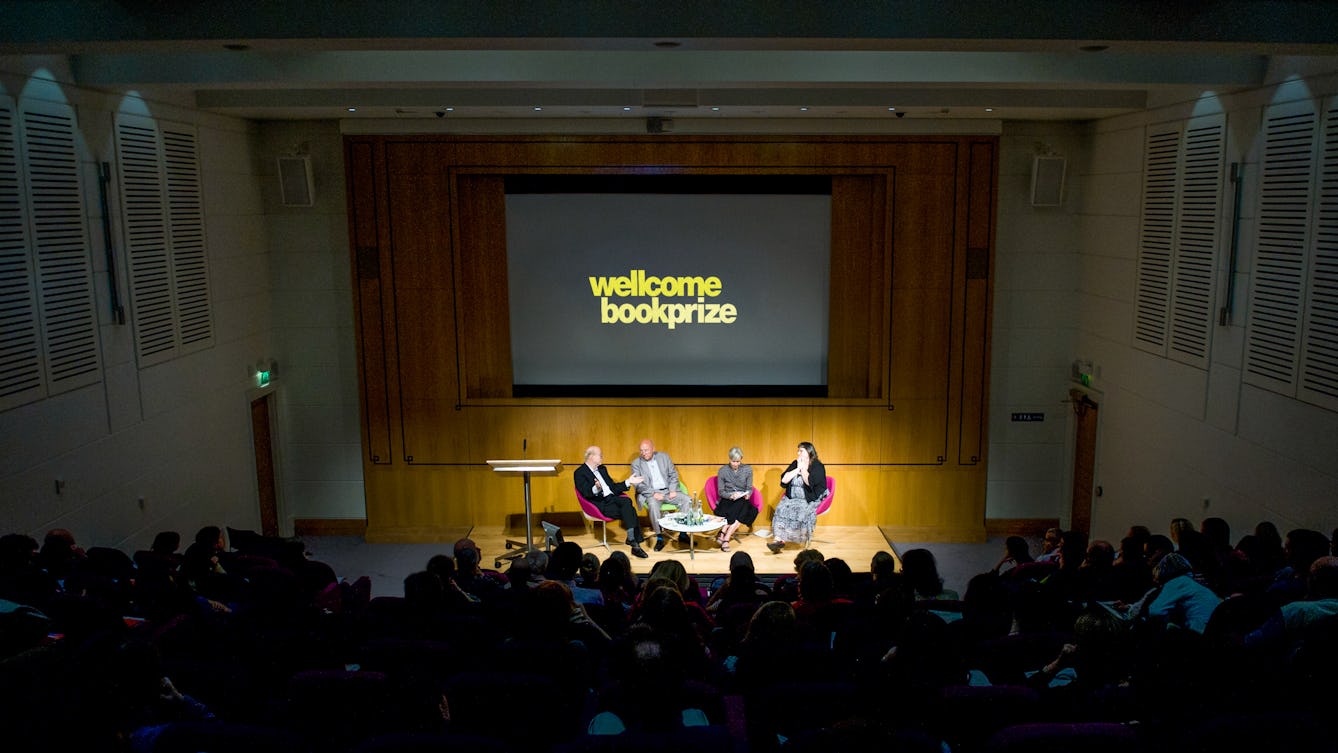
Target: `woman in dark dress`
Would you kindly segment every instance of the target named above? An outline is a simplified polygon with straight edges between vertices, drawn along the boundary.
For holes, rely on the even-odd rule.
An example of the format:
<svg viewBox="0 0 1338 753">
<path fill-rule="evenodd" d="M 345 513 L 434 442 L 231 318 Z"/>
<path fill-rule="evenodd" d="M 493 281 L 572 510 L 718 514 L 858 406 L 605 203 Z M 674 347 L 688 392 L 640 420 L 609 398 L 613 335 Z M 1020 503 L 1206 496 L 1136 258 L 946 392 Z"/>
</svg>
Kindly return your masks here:
<svg viewBox="0 0 1338 753">
<path fill-rule="evenodd" d="M 722 551 L 729 552 L 729 542 L 741 524 L 746 524 L 751 527 L 756 518 L 757 511 L 752 503 L 753 481 L 753 472 L 751 466 L 742 463 L 742 450 L 736 446 L 731 448 L 728 453 L 729 463 L 720 468 L 716 477 L 718 500 L 715 505 L 715 514 L 725 518 L 727 522 L 717 536 Z"/>
<path fill-rule="evenodd" d="M 791 462 L 780 478 L 781 485 L 786 491 L 785 498 L 780 502 L 772 519 L 773 541 L 766 546 L 774 553 L 780 553 L 787 541 L 808 542 L 811 538 L 815 527 L 817 507 L 827 492 L 827 484 L 824 466 L 819 459 L 815 448 L 810 442 L 800 442 L 797 448 L 797 459 Z"/>
</svg>

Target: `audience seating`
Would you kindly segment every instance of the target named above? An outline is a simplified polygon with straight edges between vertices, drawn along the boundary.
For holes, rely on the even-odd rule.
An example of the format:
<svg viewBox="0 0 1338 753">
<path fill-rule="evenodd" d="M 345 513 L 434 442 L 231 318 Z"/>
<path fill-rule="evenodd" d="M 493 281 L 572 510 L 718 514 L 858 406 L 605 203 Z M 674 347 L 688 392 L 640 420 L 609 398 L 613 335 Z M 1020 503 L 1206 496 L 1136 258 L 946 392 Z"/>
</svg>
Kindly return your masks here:
<svg viewBox="0 0 1338 753">
<path fill-rule="evenodd" d="M 1043 722 L 1010 726 L 996 733 L 985 746 L 986 753 L 1036 753 L 1040 751 L 1069 751 L 1085 753 L 1141 753 L 1145 748 L 1135 728 L 1128 725 L 1112 723 L 1074 723 Z M 1202 748 L 1204 751 L 1221 749 Z"/>
<path fill-rule="evenodd" d="M 1109 645 L 1119 658 L 1130 641 L 1129 683 L 1078 681 L 1064 688 L 1047 688 L 1047 675 L 1028 676 L 1057 657 L 1065 643 L 1083 644 L 1082 600 L 1058 596 L 1059 611 L 1018 612 L 1019 634 L 985 639 L 998 631 L 967 629 L 990 620 L 943 624 L 966 608 L 966 601 L 865 602 L 865 594 L 833 611 L 802 607 L 798 628 L 780 650 L 752 653 L 739 643 L 757 605 L 726 605 L 716 616 L 711 661 L 697 661 L 671 702 L 706 712 L 709 726 L 587 735 L 589 720 L 613 695 L 605 684 L 619 644 L 582 644 L 523 628 L 537 594 L 513 591 L 484 603 L 451 602 L 434 610 L 400 597 L 370 597 L 370 580 L 346 588 L 322 562 L 291 570 L 263 554 L 234 556 L 227 605 L 191 594 L 137 594 L 148 610 L 119 616 L 140 601 L 107 602 L 133 593 L 124 554 L 95 548 L 78 571 L 97 594 L 58 593 L 47 607 L 52 645 L 0 656 L 0 724 L 19 739 L 39 739 L 55 750 L 71 740 L 96 740 L 99 729 L 120 712 L 156 753 L 191 751 L 407 753 L 459 749 L 480 753 L 529 750 L 588 751 L 774 750 L 785 739 L 783 751 L 882 750 L 965 753 L 1262 751 L 1334 753 L 1333 622 L 1321 633 L 1264 636 L 1269 643 L 1241 648 L 1241 635 L 1275 609 L 1237 599 L 1222 611 L 1205 636 L 1156 623 L 1140 624 Z M 216 721 L 187 722 L 153 717 L 162 675 L 218 716 Z M 122 666 L 118 652 L 140 643 L 152 646 L 153 666 Z M 144 581 L 176 566 L 171 557 L 141 557 Z M 0 644 L 41 639 L 0 623 Z M 965 686 L 967 670 L 980 670 L 993 686 Z M 1026 598 L 1063 583 L 1060 579 L 1030 584 Z M 753 658 L 725 668 L 731 652 Z M 62 725 L 79 731 L 61 739 Z"/>
</svg>

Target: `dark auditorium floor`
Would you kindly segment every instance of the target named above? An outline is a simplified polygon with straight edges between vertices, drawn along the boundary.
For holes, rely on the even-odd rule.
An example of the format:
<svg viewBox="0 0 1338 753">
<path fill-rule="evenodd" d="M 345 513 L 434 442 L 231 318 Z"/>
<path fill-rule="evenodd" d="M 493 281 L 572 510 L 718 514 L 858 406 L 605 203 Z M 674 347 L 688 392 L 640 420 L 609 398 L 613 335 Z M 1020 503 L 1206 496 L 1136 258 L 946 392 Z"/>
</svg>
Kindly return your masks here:
<svg viewBox="0 0 1338 753">
<path fill-rule="evenodd" d="M 365 574 L 372 579 L 372 596 L 402 596 L 404 576 L 422 569 L 433 555 L 452 552 L 450 543 L 426 543 L 420 544 L 384 543 L 368 544 L 359 536 L 308 536 L 304 539 L 311 557 L 331 565 L 339 577 L 351 581 Z M 864 544 L 854 548 L 832 536 L 830 545 L 814 544 L 827 556 L 842 556 L 856 572 L 866 571 L 873 552 L 882 547 L 898 555 L 912 548 L 927 548 L 935 555 L 945 587 L 963 594 L 970 577 L 994 567 L 1003 550 L 1003 538 L 994 538 L 982 543 L 905 542 Z M 686 553 L 669 554 L 676 547 L 672 545 L 661 553 L 651 552 L 648 560 L 634 560 L 640 573 L 667 556 L 681 558 L 690 571 L 699 574 L 723 574 L 728 570 L 728 553 L 699 549 L 695 560 L 689 559 Z M 762 539 L 745 536 L 742 545 L 736 544 L 732 549 L 747 551 L 752 555 L 759 573 L 774 575 L 791 571 L 794 547 L 779 555 L 770 555 Z M 500 541 L 474 534 L 484 552 L 484 567 L 492 567 L 492 557 L 504 551 Z M 607 556 L 602 547 L 582 540 L 578 543 L 601 558 Z M 861 533 L 845 537 L 844 541 L 867 538 Z M 1032 542 L 1033 553 L 1039 550 L 1037 542 Z M 833 526 L 829 534 L 838 533 Z"/>
</svg>

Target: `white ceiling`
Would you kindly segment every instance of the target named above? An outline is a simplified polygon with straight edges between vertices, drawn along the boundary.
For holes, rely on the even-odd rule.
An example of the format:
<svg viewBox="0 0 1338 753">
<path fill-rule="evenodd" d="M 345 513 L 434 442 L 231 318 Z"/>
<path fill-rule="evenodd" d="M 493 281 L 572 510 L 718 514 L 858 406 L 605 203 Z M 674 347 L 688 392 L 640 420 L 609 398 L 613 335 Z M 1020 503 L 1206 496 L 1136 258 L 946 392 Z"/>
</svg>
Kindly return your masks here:
<svg viewBox="0 0 1338 753">
<path fill-rule="evenodd" d="M 1307 0 L 1015 0 L 784 2 L 477 0 L 473 4 L 418 1 L 292 3 L 275 0 L 19 0 L 0 2 L 0 54 L 59 54 L 68 56 L 76 84 L 188 98 L 202 109 L 256 119 L 454 119 L 645 118 L 886 120 L 894 117 L 949 119 L 1092 119 L 1265 84 L 1272 55 L 1321 57 L 1338 69 L 1338 3 Z"/>
</svg>

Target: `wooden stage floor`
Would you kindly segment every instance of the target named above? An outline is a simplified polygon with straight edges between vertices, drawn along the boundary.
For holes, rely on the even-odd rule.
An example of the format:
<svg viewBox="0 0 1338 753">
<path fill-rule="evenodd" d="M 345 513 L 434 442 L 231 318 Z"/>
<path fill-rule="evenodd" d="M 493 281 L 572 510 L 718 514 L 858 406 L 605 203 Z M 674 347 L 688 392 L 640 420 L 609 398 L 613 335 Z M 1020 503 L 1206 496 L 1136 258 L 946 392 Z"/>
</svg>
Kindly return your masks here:
<svg viewBox="0 0 1338 753">
<path fill-rule="evenodd" d="M 690 553 L 689 545 L 677 543 L 675 534 L 669 533 L 667 546 L 660 553 L 653 550 L 654 538 L 650 538 L 642 545 L 650 557 L 645 559 L 630 557 L 635 573 L 648 573 L 657 561 L 669 558 L 678 559 L 691 574 L 722 574 L 728 572 L 729 561 L 734 552 L 745 551 L 753 558 L 755 570 L 761 575 L 775 575 L 793 572 L 793 559 L 803 546 L 791 543 L 779 554 L 772 554 L 765 545 L 771 540 L 749 533 L 744 526 L 730 544 L 730 552 L 722 552 L 712 535 L 697 536 L 695 555 Z M 822 552 L 825 557 L 841 558 L 856 572 L 868 570 L 873 555 L 880 550 L 892 552 L 892 546 L 877 526 L 835 526 L 819 525 L 811 547 Z M 506 552 L 504 543 L 507 538 L 517 539 L 500 527 L 493 528 L 475 527 L 469 535 L 484 553 L 484 567 L 493 567 L 493 558 Z M 574 542 L 603 560 L 608 554 L 601 543 L 599 526 L 595 526 L 591 535 L 583 527 L 565 527 L 561 529 L 564 540 Z M 610 550 L 620 550 L 630 555 L 630 549 L 623 542 L 625 534 L 620 526 L 611 526 L 608 533 Z M 535 545 L 543 549 L 545 542 L 541 530 L 535 538 Z M 504 571 L 508 565 L 504 561 L 500 569 Z"/>
</svg>

